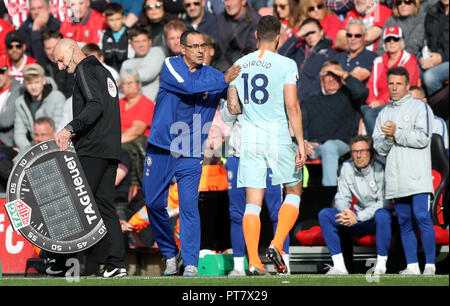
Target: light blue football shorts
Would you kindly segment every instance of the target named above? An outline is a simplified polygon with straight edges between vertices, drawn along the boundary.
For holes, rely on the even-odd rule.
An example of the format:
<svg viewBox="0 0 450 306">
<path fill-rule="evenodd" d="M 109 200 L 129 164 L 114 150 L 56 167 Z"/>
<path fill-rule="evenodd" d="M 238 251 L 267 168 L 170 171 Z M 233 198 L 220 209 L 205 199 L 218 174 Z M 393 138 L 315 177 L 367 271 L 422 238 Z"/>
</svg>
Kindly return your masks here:
<svg viewBox="0 0 450 306">
<path fill-rule="evenodd" d="M 237 188 L 246 187 L 262 189 L 266 188 L 266 181 L 267 169 L 271 168 L 273 173 L 272 180 L 273 185 L 283 184 L 289 186 L 294 186 L 302 180 L 302 170 L 295 167 L 296 153 L 296 146 L 293 144 L 279 144 L 275 145 L 247 143 L 242 143 L 238 171 Z"/>
</svg>

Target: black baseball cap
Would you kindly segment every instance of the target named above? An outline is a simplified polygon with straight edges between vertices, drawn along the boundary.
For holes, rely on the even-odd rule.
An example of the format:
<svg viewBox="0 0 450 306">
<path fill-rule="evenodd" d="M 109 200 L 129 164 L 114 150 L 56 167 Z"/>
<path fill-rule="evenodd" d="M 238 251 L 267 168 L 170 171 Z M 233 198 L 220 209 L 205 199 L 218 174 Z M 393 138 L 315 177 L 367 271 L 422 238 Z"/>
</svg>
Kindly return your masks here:
<svg viewBox="0 0 450 306">
<path fill-rule="evenodd" d="M 5 38 L 5 44 L 8 45 L 12 42 L 16 41 L 17 42 L 21 43 L 25 43 L 25 40 L 21 33 L 18 31 L 12 31 L 8 33 Z"/>
</svg>

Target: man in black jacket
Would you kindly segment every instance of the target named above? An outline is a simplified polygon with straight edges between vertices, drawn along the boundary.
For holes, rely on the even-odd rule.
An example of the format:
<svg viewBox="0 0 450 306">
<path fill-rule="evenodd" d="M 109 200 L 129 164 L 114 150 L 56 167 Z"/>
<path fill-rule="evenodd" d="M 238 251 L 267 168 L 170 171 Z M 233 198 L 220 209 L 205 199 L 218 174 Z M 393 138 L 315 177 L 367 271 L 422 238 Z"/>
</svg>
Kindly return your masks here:
<svg viewBox="0 0 450 306">
<path fill-rule="evenodd" d="M 119 72 L 123 62 L 128 59 L 128 52 L 129 42 L 128 29 L 125 24 L 125 20 L 124 10 L 119 3 L 107 3 L 104 13 L 108 27 L 105 31 L 102 40 L 102 51 L 104 55 L 104 62 Z"/>
<path fill-rule="evenodd" d="M 205 9 L 205 0 L 182 0 L 186 11 L 186 17 L 183 21 L 189 29 L 193 29 L 206 34 L 216 39 L 218 30 L 216 23 L 216 17 Z"/>
<path fill-rule="evenodd" d="M 298 99 L 302 101 L 313 92 L 320 89 L 320 82 L 319 73 L 323 63 L 335 57 L 336 52 L 332 48 L 333 41 L 324 36 L 324 32 L 320 22 L 312 18 L 308 18 L 302 22 L 300 31 L 296 35 L 292 35 L 283 45 L 278 51 L 279 54 L 286 56 L 295 60 L 298 66 L 299 72 L 299 76 L 297 83 Z"/>
<path fill-rule="evenodd" d="M 25 21 L 18 30 L 24 38 L 27 46 L 26 54 L 38 60 L 45 57 L 45 55 L 41 41 L 41 32 L 52 29 L 55 30 L 59 30 L 61 22 L 50 13 L 49 0 L 29 0 L 29 15 Z"/>
<path fill-rule="evenodd" d="M 52 78 L 55 82 L 57 86 L 57 89 L 63 93 L 66 99 L 72 96 L 73 92 L 74 80 L 74 76 L 70 74 L 63 70 L 59 70 L 57 66 L 54 62 L 53 53 L 54 48 L 58 42 L 63 36 L 58 30 L 50 29 L 42 32 L 41 37 L 42 44 L 44 48 L 44 57 L 37 59 L 39 64 L 43 67 L 45 71 L 45 75 Z"/>
<path fill-rule="evenodd" d="M 217 69 L 224 72 L 239 58 L 241 57 L 241 52 L 244 48 L 249 47 L 256 48 L 256 40 L 255 33 L 257 25 L 261 16 L 247 5 L 247 0 L 229 0 L 224 3 L 225 7 L 225 11 L 221 15 L 217 16 L 217 28 L 221 30 L 217 32 L 217 42 L 219 54 Z"/>
<path fill-rule="evenodd" d="M 55 141 L 61 151 L 67 149 L 69 140 L 72 139 L 75 148 L 107 230 L 105 237 L 105 267 L 102 273 L 102 277 L 121 277 L 126 275 L 124 256 L 124 247 L 120 223 L 114 205 L 115 180 L 121 149 L 121 127 L 119 105 L 118 89 L 110 72 L 93 56 L 86 57 L 75 41 L 68 39 L 61 39 L 55 47 L 54 57 L 59 69 L 75 75 L 75 83 L 73 95 L 73 120 L 62 129 L 56 136 Z"/>
<path fill-rule="evenodd" d="M 348 144 L 351 138 L 357 135 L 359 122 L 361 115 L 359 111 L 361 104 L 364 103 L 369 93 L 367 87 L 361 82 L 342 69 L 338 62 L 331 60 L 323 63 L 320 73 L 322 91 L 314 92 L 305 99 L 301 104 L 303 119 L 303 126 L 306 152 L 308 156 L 318 155 L 322 160 L 322 186 L 337 186 L 337 174 L 339 157 L 347 153 L 349 150 Z"/>
</svg>

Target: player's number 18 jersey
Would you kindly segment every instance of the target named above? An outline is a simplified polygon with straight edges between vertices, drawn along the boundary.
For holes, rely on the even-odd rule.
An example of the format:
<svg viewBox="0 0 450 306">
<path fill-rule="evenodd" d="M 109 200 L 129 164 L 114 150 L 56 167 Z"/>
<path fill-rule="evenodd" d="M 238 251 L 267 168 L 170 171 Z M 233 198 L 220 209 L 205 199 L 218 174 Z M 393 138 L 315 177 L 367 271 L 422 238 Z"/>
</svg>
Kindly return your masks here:
<svg viewBox="0 0 450 306">
<path fill-rule="evenodd" d="M 292 142 L 288 127 L 288 118 L 285 110 L 284 93 L 284 84 L 296 84 L 298 76 L 298 70 L 295 61 L 267 50 L 258 50 L 239 59 L 236 64 L 242 67 L 240 74 L 231 84 L 236 86 L 239 98 L 243 107 L 242 143 L 251 143 L 289 144 Z"/>
</svg>

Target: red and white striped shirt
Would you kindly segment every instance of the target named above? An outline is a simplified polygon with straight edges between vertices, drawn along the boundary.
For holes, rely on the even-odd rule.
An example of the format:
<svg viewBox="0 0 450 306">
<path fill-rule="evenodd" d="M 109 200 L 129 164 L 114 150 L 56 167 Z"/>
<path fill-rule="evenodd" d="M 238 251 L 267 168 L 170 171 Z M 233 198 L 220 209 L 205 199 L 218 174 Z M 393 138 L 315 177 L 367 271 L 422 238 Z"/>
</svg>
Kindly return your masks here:
<svg viewBox="0 0 450 306">
<path fill-rule="evenodd" d="M 26 65 L 32 64 L 37 62 L 37 60 L 31 57 L 24 54 L 24 58 L 23 62 L 21 66 L 17 68 L 13 66 L 10 60 L 9 63 L 10 75 L 13 79 L 14 78 L 21 83 L 23 83 L 23 71 Z"/>
</svg>

